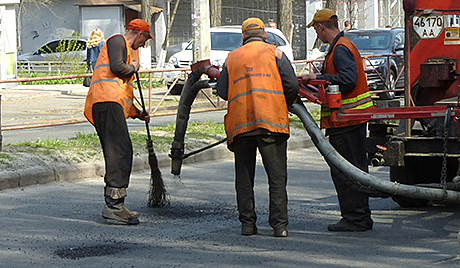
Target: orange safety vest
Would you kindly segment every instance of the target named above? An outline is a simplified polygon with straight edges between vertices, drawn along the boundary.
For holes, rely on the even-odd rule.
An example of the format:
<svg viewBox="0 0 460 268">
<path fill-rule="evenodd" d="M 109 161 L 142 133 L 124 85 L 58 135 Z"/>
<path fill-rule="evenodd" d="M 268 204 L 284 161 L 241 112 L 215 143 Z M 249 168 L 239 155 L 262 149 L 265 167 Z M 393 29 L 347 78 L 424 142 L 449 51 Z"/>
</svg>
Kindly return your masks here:
<svg viewBox="0 0 460 268">
<path fill-rule="evenodd" d="M 107 41 L 103 47 L 98 58 L 94 72 L 91 81 L 91 83 L 86 100 L 84 114 L 90 123 L 94 125 L 94 122 L 92 114 L 92 108 L 95 103 L 106 102 L 114 102 L 118 103 L 123 107 L 125 118 L 137 116 L 137 112 L 133 103 L 133 84 L 134 76 L 127 79 L 123 79 L 116 76 L 110 69 L 110 61 L 108 56 Z M 127 63 L 131 63 L 131 48 L 129 43 L 125 37 L 127 49 Z"/>
<path fill-rule="evenodd" d="M 350 50 L 354 58 L 357 67 L 358 79 L 356 87 L 352 90 L 347 92 L 342 92 L 342 107 L 346 109 L 360 110 L 374 107 L 373 106 L 373 102 L 368 88 L 366 76 L 360 53 L 354 44 L 348 39 L 344 37 L 340 37 L 330 53 L 326 58 L 324 64 L 324 73 L 336 75 L 337 74 L 333 62 L 335 48 L 340 45 L 345 47 Z M 324 103 L 321 108 L 321 128 L 336 128 L 357 125 L 365 122 L 368 120 L 357 121 L 335 122 L 331 122 L 331 111 L 327 105 L 327 103 Z"/>
<path fill-rule="evenodd" d="M 235 136 L 258 129 L 265 129 L 271 132 L 276 133 L 289 134 L 289 122 L 287 105 L 281 79 L 276 62 L 276 46 L 271 45 L 260 41 L 253 41 L 246 44 L 242 47 L 228 54 L 227 61 L 227 66 L 229 79 L 228 92 L 228 111 L 224 119 L 228 146 L 232 143 Z"/>
</svg>

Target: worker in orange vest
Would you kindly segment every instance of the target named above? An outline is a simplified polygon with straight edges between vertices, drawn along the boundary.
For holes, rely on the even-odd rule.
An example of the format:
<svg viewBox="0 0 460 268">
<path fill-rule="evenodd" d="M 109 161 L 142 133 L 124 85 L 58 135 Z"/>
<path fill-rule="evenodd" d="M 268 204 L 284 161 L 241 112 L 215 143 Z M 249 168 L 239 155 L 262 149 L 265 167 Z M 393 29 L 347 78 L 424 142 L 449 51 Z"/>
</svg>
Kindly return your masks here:
<svg viewBox="0 0 460 268">
<path fill-rule="evenodd" d="M 140 63 L 132 56 L 139 47 L 143 47 L 148 39 L 153 39 L 148 23 L 140 19 L 134 19 L 128 24 L 126 33 L 113 35 L 106 42 L 101 51 L 97 61 L 86 101 L 84 115 L 95 128 L 101 143 L 104 155 L 106 172 L 104 177 L 105 185 L 104 193 L 105 199 L 105 206 L 101 215 L 110 223 L 135 225 L 139 223 L 138 214 L 126 208 L 124 204 L 132 168 L 133 156 L 133 149 L 126 122 L 127 117 L 136 118 L 148 122 L 150 121 L 149 114 L 136 108 L 133 104 L 133 86 L 134 74 L 140 69 Z"/>
<path fill-rule="evenodd" d="M 316 79 L 329 81 L 334 85 L 338 85 L 342 95 L 342 107 L 347 109 L 362 110 L 374 107 L 369 89 L 360 53 L 355 45 L 344 36 L 344 32 L 338 29 L 338 16 L 330 9 L 325 8 L 316 12 L 312 21 L 307 25 L 308 29 L 313 26 L 319 39 L 323 42 L 331 45 L 326 56 L 321 75 L 309 74 L 302 77 L 303 84 L 307 84 L 309 80 Z M 362 231 L 371 230 L 373 226 L 369 204 L 369 196 L 376 197 L 387 197 L 389 196 L 377 190 L 359 184 L 332 164 L 328 163 L 331 169 L 331 174 L 337 193 L 342 218 L 338 223 L 328 225 L 328 231 Z M 335 122 L 331 121 L 331 111 L 325 102 L 321 108 L 321 128 L 326 129 L 326 133 L 329 137 L 329 141 L 339 154 L 352 164 L 368 173 L 368 162 L 366 148 L 367 120 L 357 121 Z"/>
<path fill-rule="evenodd" d="M 257 217 L 254 210 L 254 191 L 253 193 L 257 148 L 261 154 L 264 166 L 268 176 L 270 197 L 269 214 L 269 224 L 273 228 L 275 237 L 284 237 L 288 235 L 287 193 L 286 189 L 287 177 L 287 141 L 289 137 L 289 126 L 288 109 L 297 97 L 299 88 L 298 81 L 291 64 L 284 53 L 272 45 L 265 42 L 267 35 L 264 24 L 259 18 L 249 18 L 242 23 L 243 46 L 229 53 L 219 78 L 217 87 L 218 93 L 223 99 L 228 100 L 228 112 L 225 117 L 225 125 L 228 147 L 235 155 L 236 188 L 239 219 L 242 224 L 241 235 L 257 235 L 256 221 Z"/>
</svg>

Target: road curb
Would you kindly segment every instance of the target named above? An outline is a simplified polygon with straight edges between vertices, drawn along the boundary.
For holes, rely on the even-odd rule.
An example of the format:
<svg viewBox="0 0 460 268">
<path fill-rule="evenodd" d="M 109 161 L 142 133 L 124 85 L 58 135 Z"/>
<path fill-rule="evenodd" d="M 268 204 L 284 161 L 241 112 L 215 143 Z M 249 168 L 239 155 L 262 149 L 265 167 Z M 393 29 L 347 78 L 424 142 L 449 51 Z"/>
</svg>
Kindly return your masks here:
<svg viewBox="0 0 460 268">
<path fill-rule="evenodd" d="M 44 184 L 52 182 L 65 181 L 75 181 L 86 178 L 98 176 L 103 177 L 105 168 L 103 161 L 98 161 L 94 163 L 68 164 L 43 165 L 16 171 L 0 171 L 0 190 L 19 188 L 27 186 Z M 228 150 L 226 144 L 222 144 L 207 150 L 206 153 L 199 153 L 191 156 L 183 161 L 183 165 L 195 163 L 223 159 L 228 159 L 233 157 L 233 153 Z M 288 142 L 288 150 L 292 150 L 309 147 L 314 144 L 309 137 L 304 139 L 299 137 L 292 137 Z M 147 153 L 134 158 L 133 165 L 133 172 L 138 172 L 150 170 Z M 159 166 L 164 174 L 171 171 L 165 169 L 170 167 L 170 159 L 167 153 L 162 153 L 157 155 Z"/>
</svg>

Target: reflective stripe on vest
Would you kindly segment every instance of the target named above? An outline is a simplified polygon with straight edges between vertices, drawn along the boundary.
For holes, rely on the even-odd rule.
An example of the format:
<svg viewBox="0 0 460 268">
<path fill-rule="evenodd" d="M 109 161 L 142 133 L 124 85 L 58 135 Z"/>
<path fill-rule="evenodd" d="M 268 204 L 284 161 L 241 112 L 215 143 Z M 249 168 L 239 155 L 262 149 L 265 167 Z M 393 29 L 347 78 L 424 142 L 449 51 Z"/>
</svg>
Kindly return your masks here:
<svg viewBox="0 0 460 268">
<path fill-rule="evenodd" d="M 351 41 L 344 37 L 340 37 L 330 54 L 327 57 L 324 66 L 324 73 L 327 73 L 335 75 L 337 74 L 333 63 L 333 59 L 335 48 L 339 45 L 346 47 L 352 54 L 356 64 L 358 76 L 358 79 L 356 87 L 350 91 L 342 93 L 342 107 L 346 109 L 360 110 L 374 107 L 373 106 L 373 102 L 370 94 L 364 69 L 361 57 L 357 48 Z M 366 122 L 366 120 L 358 121 L 336 122 L 332 122 L 330 117 L 331 115 L 331 111 L 326 103 L 321 106 L 321 128 L 334 128 L 350 126 L 360 124 Z"/>
<path fill-rule="evenodd" d="M 253 41 L 246 44 L 242 47 L 230 53 L 227 58 L 227 66 L 229 79 L 228 92 L 228 112 L 225 118 L 225 127 L 227 135 L 227 142 L 229 146 L 232 143 L 235 136 L 253 131 L 257 129 L 265 129 L 274 133 L 278 133 L 289 134 L 289 122 L 287 106 L 281 79 L 277 66 L 275 55 L 276 47 L 259 41 Z"/>
<path fill-rule="evenodd" d="M 94 121 L 92 115 L 92 108 L 95 103 L 106 102 L 115 102 L 120 104 L 124 110 L 125 118 L 138 115 L 133 103 L 133 82 L 134 76 L 127 79 L 121 79 L 111 72 L 107 46 L 108 42 L 106 42 L 101 51 L 91 80 L 91 84 L 86 101 L 84 114 L 88 121 L 94 124 Z M 127 63 L 131 63 L 131 48 L 125 37 L 125 41 L 127 49 Z"/>
</svg>

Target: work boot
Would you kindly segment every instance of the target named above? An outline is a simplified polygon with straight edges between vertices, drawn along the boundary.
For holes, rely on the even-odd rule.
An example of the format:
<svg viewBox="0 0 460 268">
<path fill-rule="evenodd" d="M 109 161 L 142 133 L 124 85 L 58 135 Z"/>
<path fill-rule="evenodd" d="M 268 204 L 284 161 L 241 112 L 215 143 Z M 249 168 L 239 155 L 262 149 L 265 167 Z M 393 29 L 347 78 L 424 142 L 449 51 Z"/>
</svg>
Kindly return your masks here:
<svg viewBox="0 0 460 268">
<path fill-rule="evenodd" d="M 102 215 L 109 223 L 120 224 L 134 225 L 139 224 L 139 214 L 130 210 L 124 206 L 124 202 L 126 195 L 126 188 L 121 188 L 105 187 L 105 202 L 106 204 L 103 210 Z"/>
<path fill-rule="evenodd" d="M 125 207 L 123 203 L 122 203 L 112 207 L 105 206 L 103 210 L 102 215 L 106 220 L 107 222 L 117 224 L 135 225 L 139 224 L 138 214 L 134 212 L 131 211 Z"/>
<path fill-rule="evenodd" d="M 286 237 L 288 236 L 288 232 L 286 228 L 284 227 L 280 228 L 274 229 L 274 236 L 277 237 Z"/>
<path fill-rule="evenodd" d="M 334 232 L 357 232 L 370 230 L 373 228 L 371 227 L 365 227 L 354 224 L 354 223 L 344 219 L 341 219 L 340 221 L 334 224 L 330 224 L 328 227 L 328 230 Z"/>
<path fill-rule="evenodd" d="M 258 230 L 255 224 L 242 224 L 241 233 L 241 234 L 245 236 L 249 236 L 257 234 Z"/>
</svg>

